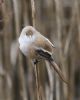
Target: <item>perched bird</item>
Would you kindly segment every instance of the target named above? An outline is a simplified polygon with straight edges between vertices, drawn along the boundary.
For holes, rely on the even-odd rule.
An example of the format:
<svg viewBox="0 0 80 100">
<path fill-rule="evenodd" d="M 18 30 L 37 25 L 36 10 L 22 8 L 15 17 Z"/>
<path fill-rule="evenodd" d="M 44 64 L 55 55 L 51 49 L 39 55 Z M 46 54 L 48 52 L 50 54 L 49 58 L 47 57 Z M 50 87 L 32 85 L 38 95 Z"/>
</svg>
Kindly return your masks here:
<svg viewBox="0 0 80 100">
<path fill-rule="evenodd" d="M 40 34 L 41 33 L 37 31 L 34 27 L 30 26 L 27 26 L 23 28 L 19 38 L 18 40 L 20 45 L 20 47 L 19 47 L 22 53 L 26 56 L 32 60 L 36 59 L 35 60 L 37 61 L 41 59 L 47 60 L 53 67 L 64 82 L 67 83 L 67 82 L 64 77 L 60 69 L 56 63 L 54 61 L 52 56 L 54 48 L 55 47 L 47 38 Z"/>
</svg>

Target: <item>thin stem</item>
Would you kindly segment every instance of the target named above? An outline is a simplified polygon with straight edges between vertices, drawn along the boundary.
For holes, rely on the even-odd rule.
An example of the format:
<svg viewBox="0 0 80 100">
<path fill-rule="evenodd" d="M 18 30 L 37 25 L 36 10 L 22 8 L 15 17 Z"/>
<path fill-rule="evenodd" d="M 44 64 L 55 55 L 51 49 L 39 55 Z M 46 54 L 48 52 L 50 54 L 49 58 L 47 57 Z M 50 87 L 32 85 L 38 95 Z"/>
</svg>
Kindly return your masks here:
<svg viewBox="0 0 80 100">
<path fill-rule="evenodd" d="M 50 99 L 48 100 L 53 100 L 53 94 L 54 84 L 53 79 L 54 81 L 53 76 L 52 69 L 50 68 L 51 64 L 49 64 L 46 60 L 46 65 L 49 78 L 50 86 L 49 96 L 50 95 L 49 97 L 51 97 L 47 99 L 46 97 L 47 100 Z M 49 90 L 49 89 L 48 88 L 48 90 Z"/>
<path fill-rule="evenodd" d="M 39 87 L 38 76 L 39 72 L 38 74 L 38 68 L 37 63 L 35 64 L 34 65 L 35 76 L 36 82 L 36 88 L 37 100 L 41 100 L 39 98 Z"/>
<path fill-rule="evenodd" d="M 39 91 L 39 84 L 38 79 L 39 81 L 38 77 L 39 79 L 38 75 L 39 75 L 37 63 L 38 62 L 34 63 L 35 68 L 34 66 L 35 70 L 35 74 L 36 80 L 36 88 L 37 100 L 40 100 Z M 36 21 L 36 19 L 35 21 L 36 17 L 35 5 L 35 1 L 33 0 L 31 0 L 31 4 L 32 14 L 32 24 L 35 28 L 36 24 L 35 25 Z"/>
<path fill-rule="evenodd" d="M 35 23 L 36 14 L 35 9 L 35 1 L 33 0 L 31 0 L 31 4 L 32 14 L 32 23 L 34 27 L 36 26 Z"/>
</svg>

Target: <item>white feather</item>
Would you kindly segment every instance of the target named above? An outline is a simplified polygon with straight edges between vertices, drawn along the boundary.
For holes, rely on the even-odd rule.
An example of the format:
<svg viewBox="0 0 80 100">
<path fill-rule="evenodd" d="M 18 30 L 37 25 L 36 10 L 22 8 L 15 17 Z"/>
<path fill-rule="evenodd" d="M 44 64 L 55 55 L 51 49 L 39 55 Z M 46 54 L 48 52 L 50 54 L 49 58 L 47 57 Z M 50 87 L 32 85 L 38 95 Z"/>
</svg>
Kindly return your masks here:
<svg viewBox="0 0 80 100">
<path fill-rule="evenodd" d="M 20 47 L 19 47 L 23 54 L 27 56 L 29 49 L 29 48 L 31 44 L 31 43 L 35 41 L 36 37 L 35 35 L 31 35 L 33 36 L 29 35 L 30 36 L 23 35 L 24 36 L 20 36 L 18 40 L 20 45 Z"/>
</svg>

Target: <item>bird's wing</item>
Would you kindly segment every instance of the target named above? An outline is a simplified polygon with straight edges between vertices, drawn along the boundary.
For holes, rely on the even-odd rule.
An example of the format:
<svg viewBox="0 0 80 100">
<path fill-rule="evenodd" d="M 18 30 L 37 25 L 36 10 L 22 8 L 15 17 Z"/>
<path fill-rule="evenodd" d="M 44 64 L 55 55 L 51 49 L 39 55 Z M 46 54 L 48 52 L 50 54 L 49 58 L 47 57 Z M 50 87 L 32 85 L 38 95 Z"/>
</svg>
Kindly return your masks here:
<svg viewBox="0 0 80 100">
<path fill-rule="evenodd" d="M 52 60 L 51 61 L 53 60 L 51 53 L 42 48 L 37 48 L 36 51 L 38 54 L 39 55 L 44 58 L 48 60 Z"/>
<path fill-rule="evenodd" d="M 49 41 L 50 40 L 46 38 L 46 39 L 50 45 L 54 48 L 55 48 L 55 45 Z"/>
</svg>

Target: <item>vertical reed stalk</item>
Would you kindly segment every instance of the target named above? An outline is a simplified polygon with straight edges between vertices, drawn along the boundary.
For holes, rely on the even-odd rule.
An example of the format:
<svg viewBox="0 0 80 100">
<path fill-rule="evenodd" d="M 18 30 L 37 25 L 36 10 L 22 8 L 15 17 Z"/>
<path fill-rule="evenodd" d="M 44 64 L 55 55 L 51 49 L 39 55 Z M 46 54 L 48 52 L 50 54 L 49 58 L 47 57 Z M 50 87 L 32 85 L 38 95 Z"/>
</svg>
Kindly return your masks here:
<svg viewBox="0 0 80 100">
<path fill-rule="evenodd" d="M 38 77 L 39 79 L 38 75 L 39 75 L 37 63 L 35 65 L 34 63 L 34 68 L 36 81 L 36 90 L 37 100 L 40 100 L 39 91 L 39 86 Z"/>
<path fill-rule="evenodd" d="M 38 72 L 38 68 L 37 64 L 38 63 L 34 64 L 35 72 L 36 84 L 36 90 L 37 100 L 40 100 L 39 91 L 39 84 L 38 80 L 39 76 L 38 78 L 39 73 Z M 36 17 L 35 4 L 35 0 L 31 0 L 31 4 L 32 12 L 32 24 L 35 28 L 36 26 Z"/>
</svg>

